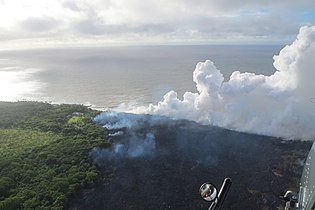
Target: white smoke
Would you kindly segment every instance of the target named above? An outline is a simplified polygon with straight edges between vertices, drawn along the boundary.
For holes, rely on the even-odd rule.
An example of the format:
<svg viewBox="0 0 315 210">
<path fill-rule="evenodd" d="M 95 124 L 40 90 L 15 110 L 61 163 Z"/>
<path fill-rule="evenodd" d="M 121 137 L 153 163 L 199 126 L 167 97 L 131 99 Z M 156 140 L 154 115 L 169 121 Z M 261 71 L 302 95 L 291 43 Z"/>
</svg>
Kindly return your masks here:
<svg viewBox="0 0 315 210">
<path fill-rule="evenodd" d="M 145 155 L 152 155 L 155 149 L 156 144 L 155 143 L 155 137 L 153 133 L 147 133 L 144 139 L 138 138 L 137 136 L 133 136 L 130 140 L 130 143 L 127 152 L 127 156 L 133 158 L 137 157 L 141 157 Z"/>
<path fill-rule="evenodd" d="M 112 137 L 121 136 L 125 133 L 122 131 L 118 131 L 116 132 L 107 134 L 109 135 L 107 136 Z"/>
<path fill-rule="evenodd" d="M 109 136 L 112 138 L 113 142 L 112 146 L 109 148 L 93 148 L 90 154 L 94 161 L 101 164 L 105 161 L 119 160 L 128 158 L 147 157 L 153 157 L 155 153 L 156 144 L 155 139 L 155 135 L 151 131 L 145 130 L 140 130 L 145 127 L 145 126 L 155 124 L 162 120 L 162 117 L 156 116 L 157 117 L 146 115 L 137 115 L 128 113 L 116 112 L 104 112 L 94 118 L 95 122 L 102 125 L 110 131 Z"/>
<path fill-rule="evenodd" d="M 94 121 L 98 123 L 103 125 L 106 128 L 110 130 L 113 129 L 119 129 L 126 128 L 130 129 L 130 128 L 134 127 L 139 124 L 139 123 L 144 121 L 144 116 L 140 115 L 135 115 L 126 113 L 112 112 L 104 112 L 94 118 Z"/>
<path fill-rule="evenodd" d="M 90 153 L 91 156 L 95 162 L 101 163 L 107 160 L 111 161 L 116 160 L 124 159 L 126 158 L 149 157 L 154 155 L 156 143 L 155 142 L 155 137 L 153 133 L 148 133 L 144 136 L 140 136 L 135 134 L 133 136 L 129 138 L 127 142 L 123 143 L 114 143 L 111 148 L 93 148 L 91 152 Z"/>
<path fill-rule="evenodd" d="M 166 118 L 166 117 L 156 115 L 152 116 L 144 114 L 137 114 L 137 115 L 129 113 L 110 111 L 105 111 L 98 115 L 93 119 L 97 124 L 101 124 L 104 127 L 109 130 L 116 130 L 127 129 L 130 131 L 137 130 L 135 129 L 140 129 L 147 125 L 155 125 L 163 123 Z M 117 134 L 121 134 L 123 133 L 119 133 Z"/>
<path fill-rule="evenodd" d="M 209 134 L 208 126 L 204 127 L 196 123 L 181 120 L 175 121 L 168 118 L 155 115 L 136 114 L 120 112 L 114 112 L 106 111 L 95 117 L 93 121 L 108 128 L 109 134 L 109 139 L 112 143 L 110 148 L 93 148 L 89 154 L 95 162 L 101 165 L 111 162 L 122 163 L 126 160 L 141 158 L 151 160 L 157 157 L 164 159 L 173 158 L 179 158 L 183 161 L 187 161 L 192 163 L 194 168 L 199 165 L 210 166 L 215 166 L 218 162 L 218 157 L 221 150 L 217 145 L 217 138 L 220 134 L 222 129 L 212 128 Z M 192 147 L 197 141 L 199 143 Z"/>
<path fill-rule="evenodd" d="M 277 71 L 271 76 L 258 75 L 251 73 L 241 73 L 237 71 L 233 73 L 228 81 L 224 82 L 224 78 L 222 74 L 210 60 L 198 63 L 193 73 L 193 80 L 196 84 L 198 92 L 196 93 L 186 92 L 183 96 L 183 100 L 179 99 L 175 91 L 171 91 L 164 95 L 164 99 L 156 105 L 149 105 L 149 107 L 137 107 L 127 111 L 138 113 L 167 116 L 177 119 L 186 119 L 195 121 L 204 124 L 210 124 L 234 130 L 259 134 L 280 137 L 287 139 L 293 139 L 312 140 L 315 136 L 314 121 L 315 123 L 315 105 L 310 101 L 315 95 L 315 82 L 313 81 L 315 77 L 315 26 L 311 27 L 302 27 L 295 41 L 289 46 L 284 47 L 278 56 L 274 56 L 274 65 Z"/>
</svg>

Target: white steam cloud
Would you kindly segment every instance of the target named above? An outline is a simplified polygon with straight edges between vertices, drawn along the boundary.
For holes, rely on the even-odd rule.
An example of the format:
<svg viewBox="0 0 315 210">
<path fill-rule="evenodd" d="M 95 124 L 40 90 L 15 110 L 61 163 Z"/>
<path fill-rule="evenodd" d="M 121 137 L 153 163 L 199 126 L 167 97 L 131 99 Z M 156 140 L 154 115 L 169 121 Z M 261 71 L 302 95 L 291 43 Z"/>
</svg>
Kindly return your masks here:
<svg viewBox="0 0 315 210">
<path fill-rule="evenodd" d="M 143 128 L 144 127 L 148 125 L 152 126 L 153 125 L 162 124 L 166 118 L 167 117 L 159 116 L 152 116 L 144 114 L 139 114 L 137 115 L 129 113 L 110 111 L 105 111 L 107 112 L 103 112 L 95 117 L 94 120 L 97 123 L 102 125 L 109 130 L 116 130 L 127 129 L 130 131 Z M 116 135 L 121 134 L 122 131 L 116 131 L 116 132 L 111 135 Z"/>
<path fill-rule="evenodd" d="M 289 46 L 284 47 L 278 56 L 274 56 L 274 65 L 277 70 L 272 76 L 257 75 L 252 73 L 241 73 L 236 71 L 231 75 L 229 80 L 225 82 L 222 74 L 210 60 L 198 63 L 193 73 L 193 80 L 196 84 L 198 92 L 196 93 L 186 92 L 183 96 L 183 100 L 179 99 L 175 91 L 171 91 L 164 95 L 164 99 L 156 105 L 149 105 L 149 107 L 137 107 L 127 111 L 135 113 L 140 113 L 166 116 L 178 119 L 186 119 L 195 121 L 204 124 L 210 124 L 234 130 L 259 134 L 280 137 L 287 139 L 292 139 L 313 140 L 315 136 L 315 104 L 310 102 L 315 96 L 315 84 L 314 80 L 315 76 L 315 26 L 311 27 L 302 27 L 295 41 Z"/>
</svg>

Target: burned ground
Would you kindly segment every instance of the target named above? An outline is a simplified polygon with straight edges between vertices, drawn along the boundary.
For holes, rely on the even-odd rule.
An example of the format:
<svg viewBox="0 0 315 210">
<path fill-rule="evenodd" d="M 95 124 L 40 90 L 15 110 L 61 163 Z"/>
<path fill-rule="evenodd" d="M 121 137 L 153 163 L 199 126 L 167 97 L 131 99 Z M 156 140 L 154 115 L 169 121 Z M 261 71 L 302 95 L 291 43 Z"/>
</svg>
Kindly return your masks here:
<svg viewBox="0 0 315 210">
<path fill-rule="evenodd" d="M 112 142 L 127 145 L 133 132 L 142 137 L 149 132 L 155 135 L 155 148 L 148 154 L 136 157 L 120 157 L 110 160 L 105 157 L 98 159 L 98 164 L 104 175 L 104 181 L 74 196 L 66 209 L 78 210 L 85 209 L 207 209 L 209 204 L 200 198 L 198 191 L 201 184 L 208 181 L 213 183 L 219 188 L 225 177 L 230 177 L 233 183 L 222 209 L 279 209 L 283 204 L 279 197 L 284 194 L 286 190 L 291 189 L 297 191 L 299 178 L 302 172 L 303 162 L 311 146 L 311 142 L 295 141 L 287 141 L 270 137 L 241 133 L 210 126 L 203 126 L 193 122 L 183 121 L 169 121 L 144 127 L 134 130 L 130 129 L 124 130 L 124 135 L 112 137 Z"/>
</svg>

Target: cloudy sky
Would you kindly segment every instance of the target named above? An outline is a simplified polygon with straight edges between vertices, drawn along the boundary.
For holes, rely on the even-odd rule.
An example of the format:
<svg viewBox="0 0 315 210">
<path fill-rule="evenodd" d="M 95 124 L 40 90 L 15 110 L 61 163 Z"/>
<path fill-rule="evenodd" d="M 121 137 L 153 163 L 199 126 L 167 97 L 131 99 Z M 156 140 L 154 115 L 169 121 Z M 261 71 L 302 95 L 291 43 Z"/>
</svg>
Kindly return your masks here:
<svg viewBox="0 0 315 210">
<path fill-rule="evenodd" d="M 0 49 L 20 47 L 37 47 L 83 45 L 122 45 L 169 44 L 237 44 L 241 43 L 252 44 L 261 44 L 290 43 L 296 36 L 300 27 L 304 25 L 315 25 L 315 0 L 26 0 L 0 0 Z"/>
</svg>

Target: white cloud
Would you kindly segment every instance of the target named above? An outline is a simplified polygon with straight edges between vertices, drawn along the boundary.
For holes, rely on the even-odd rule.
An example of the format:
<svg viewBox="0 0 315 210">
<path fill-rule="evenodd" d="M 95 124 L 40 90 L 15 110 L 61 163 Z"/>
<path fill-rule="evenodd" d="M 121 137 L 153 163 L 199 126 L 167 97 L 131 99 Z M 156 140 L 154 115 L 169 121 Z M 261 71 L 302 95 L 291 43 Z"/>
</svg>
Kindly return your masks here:
<svg viewBox="0 0 315 210">
<path fill-rule="evenodd" d="M 119 43 L 123 40 L 137 44 L 144 42 L 176 42 L 209 43 L 219 41 L 241 42 L 245 40 L 256 41 L 275 41 L 292 39 L 300 26 L 315 24 L 315 4 L 308 0 L 296 1 L 290 0 L 285 2 L 281 1 L 224 0 L 220 1 L 208 0 L 195 1 L 187 0 L 149 0 L 145 1 L 139 0 L 91 0 L 87 1 L 81 0 L 30 0 L 26 1 L 14 0 L 3 0 L 0 7 L 0 40 L 10 40 L 23 39 L 26 43 L 38 38 L 45 33 L 45 37 L 53 43 L 56 36 L 69 41 L 68 37 L 94 42 L 95 38 L 100 39 L 103 43 L 112 42 Z M 138 40 L 139 36 L 143 40 Z"/>
<path fill-rule="evenodd" d="M 35 32 L 33 33 L 42 32 L 47 32 L 52 31 L 57 28 L 58 24 L 58 21 L 50 17 L 45 17 L 34 17 L 28 18 L 21 22 L 21 29 L 24 30 L 26 31 L 24 32 Z"/>
</svg>

